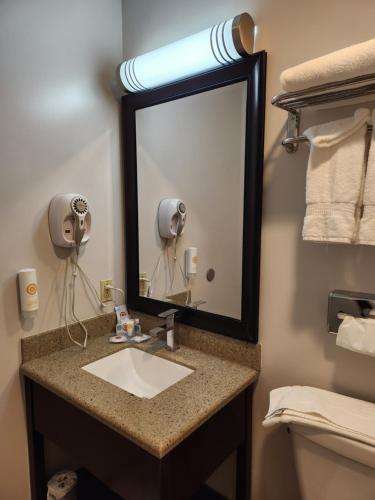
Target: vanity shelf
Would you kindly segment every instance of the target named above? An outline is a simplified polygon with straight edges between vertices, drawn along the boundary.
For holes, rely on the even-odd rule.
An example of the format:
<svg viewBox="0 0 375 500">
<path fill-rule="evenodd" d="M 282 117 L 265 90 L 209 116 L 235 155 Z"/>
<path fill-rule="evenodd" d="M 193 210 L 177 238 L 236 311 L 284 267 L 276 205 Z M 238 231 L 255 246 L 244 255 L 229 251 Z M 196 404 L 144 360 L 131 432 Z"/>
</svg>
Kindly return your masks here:
<svg viewBox="0 0 375 500">
<path fill-rule="evenodd" d="M 311 87 L 301 90 L 292 92 L 288 92 L 277 95 L 272 98 L 272 105 L 276 106 L 288 112 L 287 132 L 287 136 L 282 143 L 288 153 L 293 153 L 297 151 L 299 143 L 308 141 L 307 137 L 300 135 L 300 129 L 301 109 L 308 107 L 329 104 L 337 101 L 341 101 L 375 95 L 375 74 L 368 74 L 352 78 Z M 370 131 L 373 127 L 368 127 Z"/>
</svg>

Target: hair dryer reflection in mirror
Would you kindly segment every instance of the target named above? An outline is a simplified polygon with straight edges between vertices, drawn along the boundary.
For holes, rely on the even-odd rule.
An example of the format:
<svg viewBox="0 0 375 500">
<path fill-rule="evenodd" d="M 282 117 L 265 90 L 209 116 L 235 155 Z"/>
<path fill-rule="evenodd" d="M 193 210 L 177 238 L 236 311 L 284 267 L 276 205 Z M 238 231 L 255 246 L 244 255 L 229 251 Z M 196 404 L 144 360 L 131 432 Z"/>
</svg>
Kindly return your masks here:
<svg viewBox="0 0 375 500">
<path fill-rule="evenodd" d="M 191 294 L 189 291 L 189 279 L 185 274 L 177 255 L 178 243 L 180 238 L 183 234 L 187 215 L 187 207 L 183 200 L 178 198 L 165 198 L 160 201 L 157 211 L 157 220 L 158 230 L 161 241 L 162 249 L 150 278 L 147 296 L 152 297 L 154 293 L 153 286 L 159 277 L 160 269 L 163 263 L 164 273 L 164 287 L 163 300 L 169 300 L 168 296 L 174 293 L 174 285 L 177 280 L 176 274 L 180 274 L 185 289 L 184 294 L 184 303 L 188 303 Z M 172 251 L 172 256 L 169 252 Z"/>
<path fill-rule="evenodd" d="M 175 198 L 167 198 L 160 201 L 158 208 L 158 227 L 160 238 L 172 239 L 182 235 L 185 224 L 187 212 L 186 205 L 181 199 Z"/>
</svg>

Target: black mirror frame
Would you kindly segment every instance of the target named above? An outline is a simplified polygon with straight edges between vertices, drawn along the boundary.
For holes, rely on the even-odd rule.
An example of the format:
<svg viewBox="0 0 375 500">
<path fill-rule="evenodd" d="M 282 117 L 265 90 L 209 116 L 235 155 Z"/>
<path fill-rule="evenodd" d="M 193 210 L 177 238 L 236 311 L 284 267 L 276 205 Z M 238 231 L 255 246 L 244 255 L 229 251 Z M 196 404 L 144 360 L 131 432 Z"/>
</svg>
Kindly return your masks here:
<svg viewBox="0 0 375 500">
<path fill-rule="evenodd" d="M 179 321 L 195 327 L 254 343 L 258 341 L 260 258 L 263 170 L 266 58 L 266 54 L 263 50 L 241 61 L 203 74 L 152 90 L 124 96 L 121 103 L 124 164 L 125 223 L 127 248 L 126 249 L 126 287 L 128 308 L 153 315 L 158 314 L 172 305 L 159 300 L 139 296 L 139 261 L 138 216 L 137 165 L 136 148 L 136 111 L 140 109 L 200 93 L 242 81 L 247 81 L 244 200 L 243 235 L 241 320 L 172 304 L 182 312 Z"/>
</svg>

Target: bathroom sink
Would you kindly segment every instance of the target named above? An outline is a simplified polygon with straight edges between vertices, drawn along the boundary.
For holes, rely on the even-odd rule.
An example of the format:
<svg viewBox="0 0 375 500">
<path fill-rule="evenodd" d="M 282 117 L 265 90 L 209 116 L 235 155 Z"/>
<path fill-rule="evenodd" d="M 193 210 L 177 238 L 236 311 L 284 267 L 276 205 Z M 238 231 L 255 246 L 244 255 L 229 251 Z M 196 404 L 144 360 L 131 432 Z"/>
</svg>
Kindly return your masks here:
<svg viewBox="0 0 375 500">
<path fill-rule="evenodd" d="M 193 372 L 194 370 L 154 355 L 149 354 L 137 348 L 126 348 L 82 367 L 82 369 L 132 394 L 141 398 L 150 399 L 184 378 Z"/>
</svg>

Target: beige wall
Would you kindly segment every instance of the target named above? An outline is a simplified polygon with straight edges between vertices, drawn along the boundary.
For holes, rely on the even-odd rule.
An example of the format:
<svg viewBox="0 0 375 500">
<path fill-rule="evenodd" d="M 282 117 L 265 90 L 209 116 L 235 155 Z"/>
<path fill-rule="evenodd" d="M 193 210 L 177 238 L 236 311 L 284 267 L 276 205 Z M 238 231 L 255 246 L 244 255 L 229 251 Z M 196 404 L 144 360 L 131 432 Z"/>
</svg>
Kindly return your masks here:
<svg viewBox="0 0 375 500">
<path fill-rule="evenodd" d="M 26 435 L 18 369 L 20 362 L 20 337 L 59 326 L 64 261 L 55 255 L 49 239 L 47 220 L 47 207 L 52 196 L 60 192 L 81 192 L 89 197 L 93 214 L 93 235 L 80 262 L 96 285 L 101 278 L 114 278 L 119 284 L 123 284 L 123 256 L 119 148 L 118 106 L 111 94 L 110 81 L 122 56 L 121 0 L 70 0 L 63 2 L 47 0 L 0 1 L 0 222 L 1 234 L 0 257 L 0 471 L 0 498 L 6 500 L 26 500 L 29 496 Z M 16 272 L 23 267 L 37 267 L 40 290 L 40 309 L 34 324 L 25 324 L 20 321 L 17 301 Z M 82 318 L 94 316 L 97 311 L 79 287 L 77 310 Z"/>
<path fill-rule="evenodd" d="M 151 2 L 144 0 L 125 0 L 125 52 L 127 56 L 134 56 L 205 28 L 242 11 L 251 12 L 258 26 L 256 48 L 268 50 L 268 58 L 264 199 L 262 242 L 260 336 L 263 347 L 263 368 L 255 396 L 254 425 L 253 500 L 297 500 L 298 496 L 288 435 L 282 429 L 265 432 L 260 424 L 267 407 L 269 390 L 280 385 L 298 384 L 313 385 L 338 391 L 375 401 L 375 363 L 373 359 L 340 350 L 334 346 L 335 339 L 326 333 L 326 309 L 328 292 L 334 288 L 369 291 L 375 292 L 375 248 L 321 245 L 302 242 L 300 236 L 304 210 L 304 186 L 308 149 L 304 145 L 296 155 L 288 156 L 279 145 L 284 133 L 286 114 L 269 105 L 271 96 L 279 92 L 279 74 L 284 68 L 342 47 L 374 37 L 375 3 L 371 0 L 318 0 L 309 2 L 298 0 L 209 0 L 203 1 L 161 0 Z M 305 118 L 303 126 L 315 121 L 332 119 L 346 112 L 326 111 L 317 116 Z"/>
</svg>

